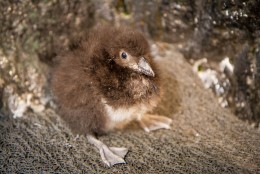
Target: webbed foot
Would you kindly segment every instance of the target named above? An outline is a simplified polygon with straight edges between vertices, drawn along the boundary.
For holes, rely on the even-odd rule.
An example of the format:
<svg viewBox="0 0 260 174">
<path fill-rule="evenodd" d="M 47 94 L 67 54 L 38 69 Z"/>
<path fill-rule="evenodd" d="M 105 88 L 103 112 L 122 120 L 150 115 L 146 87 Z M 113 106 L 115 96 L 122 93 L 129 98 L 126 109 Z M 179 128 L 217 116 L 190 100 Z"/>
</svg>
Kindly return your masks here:
<svg viewBox="0 0 260 174">
<path fill-rule="evenodd" d="M 141 127 L 147 132 L 148 132 L 159 129 L 170 129 L 170 124 L 172 123 L 172 119 L 169 118 L 164 116 L 157 115 L 145 114 L 145 115 L 141 117 L 138 121 Z"/>
<path fill-rule="evenodd" d="M 104 143 L 97 139 L 93 136 L 92 135 L 88 135 L 87 137 L 88 141 L 99 149 L 101 157 L 103 161 L 106 165 L 110 167 L 116 164 L 127 163 L 124 160 L 125 155 L 127 154 L 128 150 L 127 148 L 109 147 L 104 144 Z"/>
</svg>

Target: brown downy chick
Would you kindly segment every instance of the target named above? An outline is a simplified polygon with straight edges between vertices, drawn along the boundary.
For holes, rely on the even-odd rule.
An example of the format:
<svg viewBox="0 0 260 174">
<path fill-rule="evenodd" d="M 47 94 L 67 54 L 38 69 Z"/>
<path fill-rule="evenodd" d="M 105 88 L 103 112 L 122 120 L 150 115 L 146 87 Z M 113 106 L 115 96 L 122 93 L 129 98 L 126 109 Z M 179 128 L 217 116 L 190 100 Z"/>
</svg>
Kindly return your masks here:
<svg viewBox="0 0 260 174">
<path fill-rule="evenodd" d="M 104 27 L 99 27 L 95 28 L 88 33 L 86 37 L 76 44 L 68 51 L 58 56 L 59 62 L 53 71 L 52 82 L 52 90 L 57 103 L 59 107 L 60 114 L 67 123 L 74 133 L 87 135 L 89 142 L 99 148 L 101 155 L 103 161 L 109 166 L 119 163 L 124 163 L 124 157 L 127 152 L 127 148 L 110 148 L 92 136 L 95 134 L 102 134 L 122 127 L 133 120 L 137 120 L 143 129 L 148 132 L 152 130 L 163 128 L 170 128 L 171 119 L 160 116 L 145 114 L 152 110 L 156 105 L 160 98 L 160 93 L 159 74 L 150 52 L 149 46 L 147 41 L 141 33 L 125 28 L 116 28 L 109 26 Z"/>
</svg>

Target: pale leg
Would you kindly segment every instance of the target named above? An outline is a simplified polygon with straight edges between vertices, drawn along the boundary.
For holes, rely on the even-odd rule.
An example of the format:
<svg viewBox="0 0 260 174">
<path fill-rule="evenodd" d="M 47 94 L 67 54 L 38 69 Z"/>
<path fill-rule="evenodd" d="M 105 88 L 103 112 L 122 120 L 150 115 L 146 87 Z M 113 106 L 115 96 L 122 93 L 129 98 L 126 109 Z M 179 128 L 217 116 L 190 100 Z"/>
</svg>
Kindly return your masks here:
<svg viewBox="0 0 260 174">
<path fill-rule="evenodd" d="M 164 116 L 157 115 L 145 114 L 144 115 L 139 117 L 137 121 L 138 121 L 141 127 L 147 132 L 148 132 L 159 129 L 170 129 L 170 125 L 172 122 L 172 120 L 171 119 Z"/>
<path fill-rule="evenodd" d="M 110 167 L 116 164 L 127 163 L 124 160 L 125 155 L 127 154 L 128 150 L 127 148 L 107 147 L 104 143 L 97 139 L 93 136 L 91 135 L 87 135 L 87 138 L 89 142 L 98 148 L 102 159 L 104 163 L 108 165 Z"/>
</svg>

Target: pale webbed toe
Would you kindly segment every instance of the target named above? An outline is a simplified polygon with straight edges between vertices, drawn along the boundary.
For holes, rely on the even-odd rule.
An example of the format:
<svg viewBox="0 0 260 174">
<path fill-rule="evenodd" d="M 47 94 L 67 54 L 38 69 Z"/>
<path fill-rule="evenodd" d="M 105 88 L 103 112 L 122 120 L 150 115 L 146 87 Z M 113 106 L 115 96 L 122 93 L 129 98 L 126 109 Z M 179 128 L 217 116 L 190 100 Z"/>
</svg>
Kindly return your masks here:
<svg viewBox="0 0 260 174">
<path fill-rule="evenodd" d="M 89 135 L 88 134 L 87 138 L 89 142 L 90 143 L 97 147 L 99 150 L 102 160 L 106 165 L 110 167 L 116 164 L 119 164 L 126 163 L 124 159 L 125 155 L 127 154 L 128 150 L 127 148 L 109 147 L 99 140 L 94 137 L 95 136 Z"/>
<path fill-rule="evenodd" d="M 104 163 L 108 165 L 110 167 L 116 164 L 119 164 L 126 163 L 124 159 L 123 159 L 126 154 L 128 150 L 125 148 L 118 148 L 112 147 L 110 148 L 105 145 L 103 145 L 100 150 L 100 154 L 102 159 Z"/>
<path fill-rule="evenodd" d="M 159 129 L 168 129 L 172 128 L 170 126 L 172 122 L 172 119 L 169 118 L 164 116 L 156 115 L 145 114 L 145 115 L 141 117 L 138 121 L 141 127 L 147 132 L 153 131 Z"/>
<path fill-rule="evenodd" d="M 123 158 L 124 158 L 128 151 L 128 149 L 123 147 L 119 148 L 120 147 L 109 147 L 110 150 L 115 154 Z"/>
</svg>

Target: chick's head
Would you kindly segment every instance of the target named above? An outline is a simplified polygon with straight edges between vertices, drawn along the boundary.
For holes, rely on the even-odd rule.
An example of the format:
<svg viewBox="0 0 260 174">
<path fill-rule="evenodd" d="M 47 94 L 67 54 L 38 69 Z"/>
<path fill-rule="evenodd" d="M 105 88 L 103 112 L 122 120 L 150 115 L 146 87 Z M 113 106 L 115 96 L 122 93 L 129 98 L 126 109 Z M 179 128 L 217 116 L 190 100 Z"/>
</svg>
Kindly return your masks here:
<svg viewBox="0 0 260 174">
<path fill-rule="evenodd" d="M 155 75 L 154 71 L 151 66 L 152 57 L 151 57 L 149 45 L 147 41 L 143 35 L 139 32 L 130 30 L 131 29 L 122 29 L 118 31 L 117 32 L 112 40 L 112 43 L 110 43 L 109 51 L 111 55 L 113 61 L 119 66 L 124 67 L 122 68 L 127 68 L 135 72 L 148 76 L 154 77 Z"/>
</svg>

